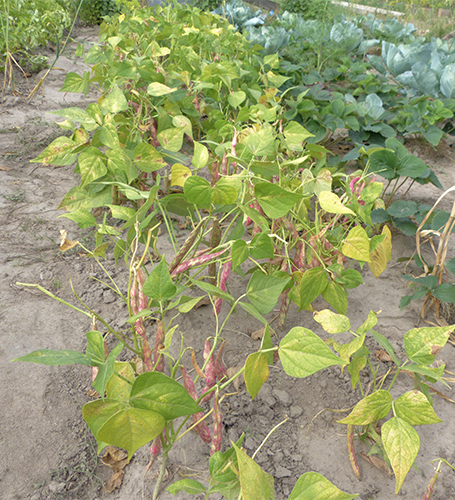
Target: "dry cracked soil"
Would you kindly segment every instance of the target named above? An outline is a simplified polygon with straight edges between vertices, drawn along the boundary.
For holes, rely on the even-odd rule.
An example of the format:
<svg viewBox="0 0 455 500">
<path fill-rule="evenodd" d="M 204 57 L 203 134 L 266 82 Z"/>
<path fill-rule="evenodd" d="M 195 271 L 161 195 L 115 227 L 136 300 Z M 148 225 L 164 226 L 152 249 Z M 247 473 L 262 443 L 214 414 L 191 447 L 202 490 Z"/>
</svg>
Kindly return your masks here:
<svg viewBox="0 0 455 500">
<path fill-rule="evenodd" d="M 26 85 L 17 81 L 23 95 L 5 94 L 0 110 L 0 402 L 0 499 L 56 500 L 88 499 L 133 500 L 150 498 L 156 477 L 156 469 L 143 475 L 149 459 L 147 446 L 140 449 L 126 467 L 122 485 L 111 493 L 104 492 L 103 484 L 111 474 L 97 456 L 94 441 L 81 415 L 81 406 L 90 400 L 91 370 L 79 365 L 52 367 L 10 361 L 39 348 L 85 350 L 85 333 L 90 329 L 90 319 L 35 290 L 17 283 L 40 284 L 61 299 L 75 303 L 70 281 L 81 298 L 116 328 L 121 328 L 127 318 L 127 310 L 107 287 L 98 281 L 104 275 L 93 261 L 75 251 L 62 254 L 59 250 L 59 231 L 64 228 L 71 239 L 93 245 L 92 233 L 80 229 L 70 220 L 58 217 L 57 205 L 69 189 L 79 182 L 71 167 L 51 167 L 30 163 L 60 132 L 50 111 L 71 106 L 84 107 L 98 97 L 93 92 L 86 97 L 59 92 L 66 72 L 86 70 L 80 59 L 76 59 L 68 53 L 58 60 L 59 70 L 52 71 L 33 101 L 25 101 Z M 271 369 L 270 377 L 253 402 L 243 387 L 223 402 L 224 448 L 245 432 L 244 448 L 251 456 L 273 427 L 289 417 L 270 437 L 256 457 L 262 468 L 274 476 L 277 500 L 287 499 L 299 475 L 309 471 L 318 471 L 345 492 L 358 493 L 361 500 L 388 500 L 394 498 L 395 480 L 359 457 L 363 481 L 356 481 L 347 456 L 345 427 L 336 423 L 341 411 L 352 407 L 362 396 L 352 389 L 348 373 L 332 367 L 306 379 L 296 379 L 286 376 L 279 361 Z M 377 330 L 388 338 L 399 353 L 403 353 L 403 335 L 418 324 L 420 304 L 414 303 L 402 311 L 397 307 L 401 297 L 407 293 L 406 282 L 402 277 L 405 265 L 397 260 L 414 252 L 415 241 L 398 233 L 393 233 L 393 258 L 386 271 L 377 279 L 365 268 L 363 285 L 350 292 L 348 314 L 355 329 L 365 320 L 370 310 L 381 311 Z M 441 457 L 455 465 L 455 405 L 435 395 L 434 409 L 443 422 L 417 428 L 422 442 L 418 456 L 399 494 L 402 500 L 419 500 L 434 470 L 430 460 Z M 164 485 L 183 477 L 206 480 L 209 450 L 195 434 L 189 433 L 172 452 Z M 259 347 L 249 334 L 260 328 L 260 324 L 240 311 L 232 316 L 223 335 L 227 341 L 224 358 L 227 366 L 240 366 L 248 355 Z M 407 142 L 408 149 L 433 166 L 445 189 L 455 184 L 455 153 L 445 142 L 435 151 L 416 140 Z M 201 359 L 204 340 L 214 332 L 215 324 L 210 307 L 197 309 L 179 320 L 179 330 Z M 310 313 L 291 308 L 284 331 L 277 330 L 278 340 L 293 326 L 305 326 L 324 336 Z M 433 500 L 455 499 L 455 473 L 444 467 L 435 489 Z M 120 263 L 116 268 L 110 248 L 104 264 L 121 288 L 127 286 L 127 271 Z M 433 187 L 418 187 L 411 190 L 407 198 L 432 204 L 441 193 Z M 453 345 L 447 344 L 437 356 L 447 364 L 447 370 L 455 373 L 455 353 Z M 96 31 L 88 29 L 78 29 L 77 42 L 96 43 Z M 413 388 L 412 378 L 402 377 L 394 387 L 394 396 Z M 229 282 L 229 289 L 234 295 L 244 289 L 246 281 L 239 277 Z M 170 252 L 167 236 L 163 234 L 157 243 L 161 251 Z M 455 400 L 454 389 L 437 384 L 436 388 Z M 180 493 L 176 496 L 163 492 L 160 498 L 204 498 Z M 356 441 L 357 452 L 368 452 L 366 445 Z M 154 327 L 148 324 L 148 333 L 153 343 Z M 367 346 L 374 352 L 380 347 L 372 342 Z M 388 369 L 387 363 L 378 362 L 383 373 Z M 322 300 L 315 305 L 319 309 L 327 307 Z M 182 242 L 188 232 L 182 230 Z"/>
</svg>

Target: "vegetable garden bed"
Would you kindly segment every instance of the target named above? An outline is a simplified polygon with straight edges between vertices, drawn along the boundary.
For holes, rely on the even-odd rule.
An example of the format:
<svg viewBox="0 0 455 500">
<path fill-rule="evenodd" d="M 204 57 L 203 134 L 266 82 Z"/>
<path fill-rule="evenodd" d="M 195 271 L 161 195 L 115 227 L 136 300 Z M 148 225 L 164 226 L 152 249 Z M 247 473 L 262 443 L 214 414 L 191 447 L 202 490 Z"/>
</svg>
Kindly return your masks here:
<svg viewBox="0 0 455 500">
<path fill-rule="evenodd" d="M 223 20 L 181 7 L 131 12 L 101 26 L 102 47 L 94 44 L 85 56 L 92 72 L 69 72 L 62 87 L 65 92 L 89 94 L 94 85 L 102 96 L 83 107 L 54 108 L 68 134 L 53 140 L 34 160 L 28 178 L 7 165 L 5 178 L 18 174 L 26 198 L 2 192 L 9 213 L 25 213 L 7 221 L 17 240 L 31 215 L 27 193 L 39 202 L 34 186 L 45 186 L 46 208 L 61 196 L 65 227 L 60 246 L 65 252 L 58 263 L 54 253 L 44 254 L 39 289 L 51 288 L 59 301 L 71 305 L 67 321 L 53 319 L 44 338 L 22 336 L 20 344 L 7 342 L 7 357 L 49 365 L 79 363 L 93 368 L 93 390 L 106 398 L 89 400 L 83 393 L 90 381 L 86 368 L 64 368 L 56 382 L 45 377 L 40 402 L 46 423 L 73 427 L 68 453 L 58 435 L 62 466 L 34 497 L 96 495 L 97 483 L 83 480 L 101 475 L 86 438 L 83 468 L 73 450 L 83 427 L 75 409 L 83 398 L 83 417 L 96 438 L 99 450 L 114 444 L 126 450 L 130 463 L 107 456 L 114 471 L 107 489 L 121 488 L 114 498 L 157 495 L 161 483 L 183 499 L 191 493 L 203 498 L 208 484 L 214 499 L 220 492 L 227 498 L 273 498 L 314 498 L 315 490 L 324 491 L 322 498 L 392 498 L 394 491 L 409 499 L 422 495 L 433 473 L 432 459 L 445 470 L 432 498 L 443 498 L 455 488 L 450 416 L 452 412 L 449 389 L 442 383 L 453 371 L 450 340 L 452 329 L 438 313 L 439 327 L 415 328 L 417 305 L 400 311 L 396 306 L 424 296 L 438 309 L 440 302 L 453 302 L 453 285 L 431 265 L 431 252 L 421 250 L 407 271 L 426 276 L 414 280 L 414 295 L 406 299 L 403 267 L 390 267 L 387 261 L 413 256 L 411 236 L 440 234 L 452 222 L 446 205 L 430 211 L 440 191 L 452 185 L 453 152 L 443 148 L 455 107 L 451 82 L 452 46 L 437 41 L 424 44 L 413 39 L 413 26 L 343 19 L 329 28 L 284 13 L 270 32 L 248 26 L 261 25 L 261 16 L 232 6 L 231 16 L 253 44 L 272 34 L 292 61 L 280 59 L 273 44 L 255 47 Z M 34 332 L 43 328 L 42 296 L 28 295 L 23 283 L 38 281 L 35 261 L 21 273 L 11 271 L 12 250 L 3 263 L 16 300 L 9 305 L 8 328 L 13 330 L 20 306 L 35 312 L 24 319 Z M 445 167 L 430 157 L 413 154 L 402 145 L 403 137 L 432 144 L 447 155 Z M 369 34 L 388 33 L 389 41 L 382 42 L 382 59 L 373 54 L 368 62 L 361 56 L 379 43 Z M 16 363 L 10 369 L 51 377 L 55 370 Z M 151 454 L 142 445 L 153 440 L 151 458 L 162 472 L 157 484 L 155 470 L 142 477 Z M 10 455 L 5 473 L 8 495 L 16 494 L 9 470 L 14 470 L 16 459 Z M 341 136 L 353 143 L 346 155 L 330 155 Z M 61 188 L 73 182 L 67 170 L 76 160 L 80 183 L 64 193 Z M 80 335 L 61 339 L 60 331 L 88 331 L 86 350 Z M 62 385 L 70 387 L 69 411 L 61 406 Z M 46 431 L 41 449 L 46 456 L 55 436 Z M 296 59 L 304 53 L 317 64 L 311 71 Z M 73 268 L 75 297 L 71 298 L 66 275 Z M 453 270 L 451 255 L 443 254 L 441 269 Z M 364 458 L 361 483 L 355 454 Z M 49 299 L 52 315 L 66 314 Z M 30 487 L 21 486 L 20 494 L 33 498 Z M 60 173 L 63 181 L 52 187 L 52 175 Z M 9 434 L 18 433 L 12 416 Z M 89 269 L 96 284 L 87 284 Z M 85 311 L 77 321 L 74 308 Z M 406 200 L 399 198 L 412 185 Z M 195 432 L 184 432 L 192 423 Z"/>
</svg>

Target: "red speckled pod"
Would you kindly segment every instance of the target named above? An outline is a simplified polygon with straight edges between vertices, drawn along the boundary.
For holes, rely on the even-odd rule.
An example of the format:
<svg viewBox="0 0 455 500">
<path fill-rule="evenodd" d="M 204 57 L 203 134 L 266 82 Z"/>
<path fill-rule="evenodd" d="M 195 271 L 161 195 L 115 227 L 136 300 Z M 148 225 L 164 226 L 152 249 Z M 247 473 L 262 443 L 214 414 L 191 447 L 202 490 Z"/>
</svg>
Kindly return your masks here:
<svg viewBox="0 0 455 500">
<path fill-rule="evenodd" d="M 361 479 L 361 474 L 359 466 L 357 462 L 354 445 L 354 426 L 348 423 L 347 428 L 347 444 L 350 462 L 355 475 L 360 482 Z"/>
<path fill-rule="evenodd" d="M 223 264 L 223 266 L 220 278 L 219 288 L 224 292 L 226 291 L 226 284 L 229 277 L 232 266 L 232 259 Z M 214 313 L 219 314 L 221 310 L 222 302 L 223 299 L 221 297 L 217 297 L 214 301 Z"/>
<path fill-rule="evenodd" d="M 196 240 L 200 233 L 200 230 L 205 220 L 206 219 L 202 219 L 199 223 L 193 230 L 188 237 L 183 245 L 177 253 L 174 258 L 169 267 L 169 272 L 172 274 L 175 269 L 181 262 L 192 246 Z"/>
<path fill-rule="evenodd" d="M 194 382 L 189 375 L 185 367 L 181 366 L 182 373 L 183 377 L 183 384 L 185 389 L 196 402 L 198 398 L 194 383 Z M 211 436 L 210 431 L 208 427 L 203 420 L 195 427 L 195 431 L 201 438 L 206 444 L 211 443 Z M 201 412 L 192 415 L 193 423 L 197 423 L 203 417 L 203 413 Z"/>
<path fill-rule="evenodd" d="M 177 266 L 173 272 L 171 273 L 171 277 L 175 277 L 176 275 L 184 272 L 190 269 L 201 265 L 208 264 L 218 259 L 222 255 L 227 251 L 224 249 L 214 253 L 210 254 L 206 254 L 195 257 L 184 262 Z"/>
<path fill-rule="evenodd" d="M 215 359 L 215 371 L 216 379 L 219 381 L 223 381 L 221 380 L 227 381 L 228 379 L 226 368 L 222 360 L 222 356 L 226 342 L 224 341 L 223 341 Z"/>
<path fill-rule="evenodd" d="M 223 433 L 222 418 L 221 409 L 219 403 L 219 395 L 218 390 L 215 395 L 213 417 L 213 434 L 211 444 L 211 448 L 210 455 L 212 455 L 216 452 L 220 451 L 221 447 L 222 437 Z"/>
<path fill-rule="evenodd" d="M 431 500 L 437 478 L 439 474 L 439 470 L 436 470 L 434 474 L 430 480 L 424 493 L 422 497 L 421 496 L 421 500 Z"/>
<path fill-rule="evenodd" d="M 157 320 L 157 330 L 153 355 L 154 370 L 160 372 L 164 372 L 164 356 L 160 354 L 161 347 L 164 343 L 165 339 L 163 324 L 161 320 Z"/>
<path fill-rule="evenodd" d="M 215 360 L 212 353 L 206 365 L 204 374 L 206 381 L 206 385 L 204 389 L 202 394 L 204 394 L 215 386 L 216 382 L 216 375 Z M 207 358 L 210 354 L 211 348 L 209 340 L 206 340 L 204 350 L 204 360 L 207 360 Z M 213 395 L 213 391 L 207 394 L 202 398 L 201 403 L 205 403 L 209 401 Z"/>
</svg>

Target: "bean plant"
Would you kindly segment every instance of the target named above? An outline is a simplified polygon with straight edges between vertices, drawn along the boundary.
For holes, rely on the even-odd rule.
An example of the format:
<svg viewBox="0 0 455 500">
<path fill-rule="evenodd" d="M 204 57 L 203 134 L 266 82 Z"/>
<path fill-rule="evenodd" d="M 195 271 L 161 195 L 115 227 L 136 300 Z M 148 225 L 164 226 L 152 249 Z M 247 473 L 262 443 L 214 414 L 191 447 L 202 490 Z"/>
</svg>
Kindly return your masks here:
<svg viewBox="0 0 455 500">
<path fill-rule="evenodd" d="M 414 426 L 440 422 L 433 410 L 427 381 L 441 381 L 445 366 L 431 367 L 437 352 L 445 343 L 454 326 L 414 329 L 404 336 L 405 359 L 398 358 L 389 340 L 374 330 L 378 317 L 373 311 L 355 332 L 348 318 L 348 290 L 362 285 L 361 268 L 367 263 L 375 278 L 381 275 L 391 258 L 392 236 L 387 225 L 380 227 L 373 215 L 391 208 L 376 175 L 385 173 L 381 155 L 395 157 L 388 179 L 407 178 L 437 183 L 428 168 L 404 153 L 395 139 L 376 149 L 357 148 L 354 159 L 361 159 L 353 170 L 331 162 L 329 151 L 319 142 L 318 131 L 302 119 L 312 105 L 308 98 L 327 94 L 294 85 L 277 54 L 264 55 L 222 19 L 194 8 L 170 6 L 128 11 L 101 24 L 101 44 L 91 47 L 84 60 L 92 67 L 82 75 L 68 73 L 62 91 L 88 93 L 94 85 L 102 96 L 85 109 L 69 108 L 55 112 L 65 120 L 59 124 L 72 135 L 58 138 L 33 161 L 49 165 L 75 165 L 81 182 L 67 193 L 59 206 L 68 212 L 63 215 L 83 227 L 96 229 L 96 249 L 86 252 L 100 264 L 110 244 L 117 264 L 123 260 L 129 271 L 128 289 L 122 290 L 107 273 L 107 284 L 129 308 L 128 331 L 117 331 L 74 293 L 82 308 L 66 303 L 92 320 L 85 352 L 39 350 L 16 359 L 47 364 L 78 363 L 92 367 L 93 387 L 100 397 L 84 405 L 82 413 L 101 450 L 109 443 L 127 450 L 129 456 L 151 441 L 150 469 L 161 453 L 163 461 L 153 497 L 157 499 L 170 448 L 191 429 L 211 448 L 209 487 L 188 478 L 171 486 L 169 491 L 212 494 L 217 491 L 227 498 L 274 498 L 273 478 L 265 472 L 241 448 L 243 438 L 223 452 L 221 403 L 235 378 L 242 376 L 253 400 L 269 375 L 269 367 L 277 354 L 287 375 L 303 378 L 334 365 L 349 370 L 353 388 L 360 387 L 362 398 L 340 423 L 347 426 L 348 453 L 357 476 L 354 442 L 355 427 L 362 439 L 374 442 L 373 451 L 380 453 L 395 473 L 397 494 L 419 450 L 420 441 Z M 229 376 L 222 361 L 224 330 L 234 310 L 241 309 L 264 324 L 264 335 L 259 351 L 249 355 L 238 372 Z M 196 348 L 177 338 L 177 317 L 190 313 L 205 296 L 210 301 L 217 327 L 205 341 L 202 359 L 197 359 Z M 268 315 L 279 305 L 279 326 L 286 329 L 286 317 L 290 304 L 314 312 L 314 318 L 331 335 L 348 332 L 354 337 L 347 343 L 323 339 L 306 327 L 293 327 L 275 347 L 272 342 Z M 350 114 L 361 109 L 362 127 L 380 126 L 378 108 L 371 97 L 358 105 L 337 98 L 329 100 L 326 125 L 333 130 L 331 113 L 360 131 Z M 351 499 L 357 495 L 344 493 L 314 471 L 300 477 L 289 499 L 314 499 L 317 491 L 326 498 Z M 380 374 L 373 368 L 365 340 L 371 336 L 385 351 L 397 368 Z M 412 374 L 416 387 L 397 397 L 393 389 L 400 373 Z M 229 290 L 229 281 L 234 274 L 249 279 L 245 290 L 236 297 Z M 173 257 L 159 253 L 159 229 L 165 229 L 173 248 Z M 176 237 L 172 217 L 183 219 L 191 231 L 183 243 Z M 360 371 L 370 369 L 374 383 L 370 389 L 361 385 Z M 333 310 L 314 311 L 314 302 L 320 295 Z M 80 244 L 63 238 L 62 251 Z M 101 323 L 108 332 L 109 344 L 97 328 Z M 91 210 L 101 208 L 105 215 L 97 219 Z M 37 285 L 30 285 L 63 302 Z M 221 322 L 221 308 L 229 312 Z"/>
</svg>

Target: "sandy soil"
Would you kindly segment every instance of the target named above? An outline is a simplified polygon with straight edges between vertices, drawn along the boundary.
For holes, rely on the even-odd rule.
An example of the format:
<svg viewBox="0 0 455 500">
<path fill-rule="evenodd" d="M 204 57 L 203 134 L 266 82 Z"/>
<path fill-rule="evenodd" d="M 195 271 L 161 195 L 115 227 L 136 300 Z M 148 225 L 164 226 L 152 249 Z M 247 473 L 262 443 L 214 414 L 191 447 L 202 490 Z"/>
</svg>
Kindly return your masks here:
<svg viewBox="0 0 455 500">
<path fill-rule="evenodd" d="M 125 500 L 151 498 L 156 469 L 144 477 L 144 470 L 149 458 L 147 446 L 139 450 L 125 470 L 123 485 L 109 495 L 102 490 L 110 472 L 97 458 L 93 439 L 81 416 L 81 405 L 90 400 L 90 369 L 81 366 L 51 367 L 9 362 L 14 358 L 40 348 L 83 350 L 90 325 L 87 318 L 32 289 L 18 286 L 17 282 L 41 284 L 62 299 L 75 303 L 69 280 L 81 297 L 115 327 L 120 327 L 127 317 L 127 312 L 108 289 L 93 278 L 102 278 L 102 273 L 93 262 L 76 253 L 60 254 L 59 249 L 59 229 L 66 229 L 70 238 L 91 245 L 91 235 L 65 218 L 58 218 L 57 205 L 69 188 L 78 182 L 70 167 L 53 168 L 28 163 L 61 132 L 53 123 L 56 119 L 49 111 L 70 106 L 86 106 L 96 95 L 84 96 L 58 93 L 66 71 L 84 71 L 84 64 L 68 56 L 60 59 L 57 65 L 65 71 L 54 71 L 32 103 L 8 94 L 0 110 L 0 374 L 0 418 L 2 429 L 0 436 L 0 497 L 4 500 L 100 499 Z M 395 480 L 359 458 L 363 477 L 361 483 L 354 477 L 347 457 L 345 427 L 335 423 L 340 414 L 330 410 L 347 409 L 360 399 L 360 392 L 352 390 L 348 375 L 333 367 L 301 381 L 287 376 L 278 361 L 271 369 L 271 376 L 253 402 L 242 387 L 240 393 L 229 398 L 223 408 L 224 449 L 244 432 L 246 450 L 251 455 L 272 428 L 288 416 L 289 420 L 271 436 L 256 458 L 262 468 L 275 477 L 277 500 L 286 499 L 301 473 L 313 470 L 322 474 L 344 491 L 359 494 L 362 500 L 387 500 L 394 497 Z M 370 310 L 381 311 L 377 330 L 389 338 L 399 352 L 403 352 L 403 335 L 417 324 L 419 304 L 413 304 L 402 312 L 398 308 L 399 299 L 406 293 L 406 283 L 401 277 L 404 265 L 396 262 L 398 258 L 411 255 L 415 247 L 413 239 L 393 233 L 393 261 L 378 280 L 365 268 L 364 285 L 350 292 L 348 314 L 355 328 L 362 323 Z M 444 423 L 418 427 L 421 447 L 416 463 L 406 479 L 399 496 L 404 500 L 419 500 L 433 472 L 432 459 L 442 457 L 455 465 L 454 405 L 436 396 L 433 407 Z M 210 450 L 191 432 L 172 453 L 166 485 L 185 475 L 204 480 Z M 227 324 L 225 361 L 228 366 L 240 365 L 259 346 L 248 334 L 260 327 L 257 321 L 238 311 Z M 204 339 L 215 331 L 210 308 L 201 308 L 181 319 L 179 329 L 201 358 Z M 411 152 L 419 153 L 435 170 L 445 188 L 455 184 L 454 153 L 446 144 L 435 152 L 416 141 L 408 144 Z M 455 499 L 455 473 L 445 468 L 436 485 L 434 500 Z M 323 335 L 310 314 L 291 308 L 285 330 L 277 332 L 280 338 L 293 326 L 305 326 Z M 432 204 L 441 193 L 433 187 L 414 188 L 407 197 Z M 116 268 L 110 251 L 105 265 L 121 286 L 126 286 L 127 274 L 121 264 Z M 438 354 L 451 372 L 455 372 L 454 347 L 449 344 Z M 403 377 L 395 387 L 396 394 L 412 389 L 412 379 Z M 229 282 L 230 291 L 236 295 L 246 284 L 239 277 Z M 93 31 L 81 31 L 78 38 L 93 41 Z M 161 251 L 167 251 L 167 237 L 163 235 L 159 243 Z M 452 389 L 438 385 L 438 389 L 455 399 Z M 189 498 L 186 494 L 175 497 L 163 492 L 161 498 Z M 153 326 L 148 325 L 148 332 L 153 342 Z M 316 306 L 320 309 L 327 307 L 322 299 Z M 368 449 L 357 441 L 357 451 Z M 378 347 L 371 342 L 368 346 L 373 351 Z"/>
</svg>

